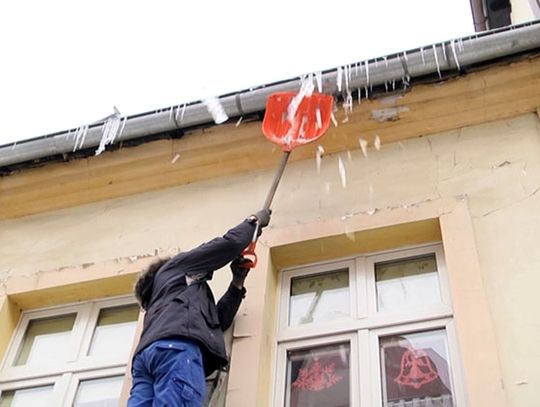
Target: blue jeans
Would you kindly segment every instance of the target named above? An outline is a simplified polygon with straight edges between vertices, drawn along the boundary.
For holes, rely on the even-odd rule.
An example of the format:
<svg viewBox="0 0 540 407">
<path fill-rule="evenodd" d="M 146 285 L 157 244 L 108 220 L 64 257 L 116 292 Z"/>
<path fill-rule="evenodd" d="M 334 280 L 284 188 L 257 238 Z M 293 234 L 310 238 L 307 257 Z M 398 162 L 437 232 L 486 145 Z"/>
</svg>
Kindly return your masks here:
<svg viewBox="0 0 540 407">
<path fill-rule="evenodd" d="M 133 380 L 127 407 L 202 407 L 206 392 L 206 383 L 200 348 L 192 341 L 180 339 L 167 339 L 156 341 L 138 353 L 134 359 L 132 367 L 132 376 Z"/>
</svg>

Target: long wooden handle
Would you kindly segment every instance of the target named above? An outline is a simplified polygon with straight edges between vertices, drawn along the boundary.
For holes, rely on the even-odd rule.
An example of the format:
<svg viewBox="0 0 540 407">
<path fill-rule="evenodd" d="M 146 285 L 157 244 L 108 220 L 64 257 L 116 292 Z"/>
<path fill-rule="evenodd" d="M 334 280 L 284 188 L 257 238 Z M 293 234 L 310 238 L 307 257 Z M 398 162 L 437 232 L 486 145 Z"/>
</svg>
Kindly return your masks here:
<svg viewBox="0 0 540 407">
<path fill-rule="evenodd" d="M 285 151 L 282 156 L 277 172 L 276 172 L 270 189 L 267 196 L 264 204 L 263 209 L 269 209 L 274 196 L 278 185 L 283 173 L 291 151 Z"/>
</svg>

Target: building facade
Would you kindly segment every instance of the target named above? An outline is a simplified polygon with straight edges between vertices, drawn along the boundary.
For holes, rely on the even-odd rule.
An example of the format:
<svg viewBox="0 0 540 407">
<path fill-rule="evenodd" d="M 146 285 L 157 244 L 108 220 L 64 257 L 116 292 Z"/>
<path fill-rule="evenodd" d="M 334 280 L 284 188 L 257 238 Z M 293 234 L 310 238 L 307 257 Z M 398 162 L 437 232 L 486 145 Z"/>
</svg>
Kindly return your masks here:
<svg viewBox="0 0 540 407">
<path fill-rule="evenodd" d="M 352 109 L 343 91 L 336 99 L 335 124 L 318 143 L 294 150 L 274 200 L 272 221 L 258 242 L 258 265 L 247 278 L 247 296 L 228 335 L 231 358 L 230 370 L 208 385 L 215 388 L 213 405 L 244 406 L 360 405 L 535 406 L 540 379 L 538 296 L 540 257 L 540 59 L 535 48 L 528 52 L 495 59 L 453 75 L 412 80 L 409 87 L 368 87 L 368 99 L 355 89 Z M 129 382 L 129 360 L 142 320 L 131 291 L 137 275 L 156 257 L 186 250 L 219 235 L 261 207 L 282 152 L 262 136 L 260 116 L 251 113 L 240 124 L 208 125 L 182 130 L 181 136 L 147 139 L 136 146 L 117 148 L 97 156 L 72 157 L 64 161 L 14 167 L 0 179 L 0 259 L 0 351 L 3 357 L 0 373 L 0 405 L 36 405 L 46 399 L 50 405 L 115 405 L 125 401 Z M 229 270 L 217 271 L 211 284 L 217 298 L 229 286 Z"/>
</svg>

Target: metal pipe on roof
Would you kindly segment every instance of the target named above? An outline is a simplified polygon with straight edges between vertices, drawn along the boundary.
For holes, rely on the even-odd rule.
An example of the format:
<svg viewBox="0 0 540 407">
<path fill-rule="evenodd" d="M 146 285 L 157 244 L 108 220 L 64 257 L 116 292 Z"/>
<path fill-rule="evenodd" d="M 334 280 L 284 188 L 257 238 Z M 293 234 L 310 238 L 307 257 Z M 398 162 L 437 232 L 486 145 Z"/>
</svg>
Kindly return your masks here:
<svg viewBox="0 0 540 407">
<path fill-rule="evenodd" d="M 377 58 L 351 65 L 346 69 L 348 88 L 351 91 L 438 73 L 441 77 L 445 71 L 459 71 L 464 67 L 535 49 L 540 48 L 540 21 L 482 33 L 391 55 L 386 57 Z M 213 123 L 213 119 L 203 102 L 196 102 L 186 106 L 180 121 L 176 118 L 178 111 L 171 111 L 174 107 L 160 111 L 147 113 L 127 118 L 125 129 L 116 141 L 127 140 L 195 126 Z M 73 130 L 0 146 L 0 167 L 39 159 L 44 157 L 72 152 L 75 144 Z M 240 116 L 264 110 L 267 97 L 274 92 L 283 91 L 297 91 L 301 85 L 301 79 L 294 79 L 228 95 L 223 96 L 218 99 L 229 117 Z M 339 69 L 344 74 L 343 67 L 322 73 L 323 93 L 344 94 L 345 79 L 341 91 L 337 82 Z M 90 125 L 83 144 L 77 149 L 94 147 L 99 145 L 103 132 L 104 123 Z"/>
</svg>

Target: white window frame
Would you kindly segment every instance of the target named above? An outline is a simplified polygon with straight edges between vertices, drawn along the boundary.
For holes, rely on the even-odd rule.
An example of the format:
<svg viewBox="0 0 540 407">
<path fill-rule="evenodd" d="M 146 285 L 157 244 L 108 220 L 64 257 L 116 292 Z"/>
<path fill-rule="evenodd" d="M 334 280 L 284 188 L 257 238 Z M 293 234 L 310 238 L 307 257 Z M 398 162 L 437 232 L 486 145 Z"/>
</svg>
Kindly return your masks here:
<svg viewBox="0 0 540 407">
<path fill-rule="evenodd" d="M 280 330 L 285 337 L 296 338 L 299 334 L 303 338 L 311 336 L 318 336 L 323 335 L 329 332 L 333 333 L 347 327 L 356 319 L 366 314 L 356 304 L 356 297 L 353 290 L 356 290 L 357 280 L 354 271 L 354 260 L 344 260 L 346 261 L 326 262 L 311 266 L 291 269 L 290 277 L 282 280 L 282 286 L 280 306 L 280 317 L 279 324 Z M 334 321 L 330 321 L 319 324 L 311 324 L 292 326 L 288 326 L 289 312 L 289 297 L 291 286 L 291 282 L 293 278 L 320 274 L 335 271 L 342 269 L 349 269 L 349 296 L 350 300 L 349 317 L 344 317 Z"/>
<path fill-rule="evenodd" d="M 358 351 L 359 348 L 357 335 L 351 334 L 346 334 L 344 335 L 336 335 L 329 337 L 325 337 L 289 342 L 278 348 L 278 353 L 276 369 L 277 372 L 283 372 L 283 374 L 278 374 L 275 383 L 276 388 L 282 390 L 279 392 L 274 392 L 274 397 L 273 405 L 278 406 L 282 406 L 286 396 L 287 366 L 287 353 L 290 351 L 301 350 L 305 348 L 338 344 L 348 342 L 350 347 L 350 383 L 349 387 L 350 391 L 349 398 L 352 406 L 358 405 L 359 395 L 355 390 L 359 381 L 358 363 L 353 362 L 359 358 Z"/>
<path fill-rule="evenodd" d="M 380 336 L 442 328 L 446 330 L 447 337 L 453 397 L 457 406 L 466 406 L 462 368 L 457 347 L 457 337 L 452 319 L 453 315 L 447 269 L 441 242 L 437 242 L 319 263 L 300 266 L 283 270 L 281 276 L 278 312 L 279 317 L 277 329 L 277 356 L 274 368 L 276 378 L 272 395 L 272 406 L 282 406 L 285 400 L 286 384 L 287 351 L 349 341 L 351 345 L 351 363 L 350 367 L 351 387 L 351 406 L 382 406 L 382 391 L 380 374 L 379 341 Z M 402 311 L 377 311 L 377 299 L 374 263 L 392 260 L 404 259 L 435 253 L 439 279 L 440 303 L 408 308 Z M 349 267 L 351 318 L 292 327 L 288 326 L 290 288 L 292 279 L 299 276 L 309 276 L 340 269 Z"/>
<path fill-rule="evenodd" d="M 65 390 L 67 386 L 66 380 L 60 375 L 54 375 L 41 378 L 22 380 L 0 384 L 0 399 L 4 392 L 23 390 L 29 388 L 36 388 L 44 386 L 53 386 L 53 389 L 51 401 L 51 405 L 58 406 L 63 406 Z"/>
<path fill-rule="evenodd" d="M 73 405 L 79 386 L 81 381 L 98 379 L 109 378 L 107 377 L 125 376 L 125 367 L 116 367 L 108 369 L 103 369 L 99 371 L 99 376 L 96 376 L 96 371 L 88 371 L 74 374 L 70 374 L 69 380 L 69 384 L 66 391 L 66 395 L 65 399 L 71 403 L 68 405 Z"/>
<path fill-rule="evenodd" d="M 0 396 L 3 391 L 16 390 L 54 384 L 53 395 L 54 405 L 69 405 L 73 403 L 79 381 L 87 379 L 96 379 L 113 376 L 124 375 L 129 361 L 125 358 L 102 358 L 95 356 L 87 356 L 100 311 L 105 308 L 137 304 L 133 296 L 123 296 L 109 299 L 98 299 L 84 303 L 56 306 L 43 309 L 24 311 L 20 318 L 3 361 L 0 367 Z M 23 341 L 28 325 L 32 320 L 65 315 L 77 313 L 72 331 L 71 344 L 72 348 L 66 362 L 47 365 L 33 366 L 13 366 L 18 351 Z"/>
<path fill-rule="evenodd" d="M 382 403 L 381 361 L 379 355 L 379 338 L 386 336 L 400 334 L 420 332 L 441 329 L 445 329 L 448 346 L 449 370 L 451 385 L 452 395 L 454 399 L 454 404 L 458 406 L 467 406 L 464 390 L 463 392 L 463 377 L 457 344 L 457 339 L 453 320 L 449 318 L 439 319 L 376 329 L 369 331 L 369 338 L 370 354 L 378 356 L 372 358 L 371 369 L 369 373 L 375 382 L 371 392 L 373 404 L 366 405 L 374 405 L 378 402 Z"/>
<path fill-rule="evenodd" d="M 368 316 L 370 319 L 370 326 L 384 326 L 409 321 L 411 322 L 420 320 L 440 318 L 452 315 L 452 309 L 446 264 L 444 260 L 443 249 L 441 244 L 435 245 L 432 244 L 405 249 L 388 251 L 360 257 L 365 260 L 365 270 L 360 269 L 361 274 L 365 274 L 367 285 L 366 289 L 368 302 Z M 377 297 L 375 275 L 375 264 L 387 261 L 405 259 L 430 254 L 435 254 L 439 279 L 439 287 L 441 299 L 440 303 L 407 308 L 401 313 L 393 311 L 377 311 Z"/>
</svg>

